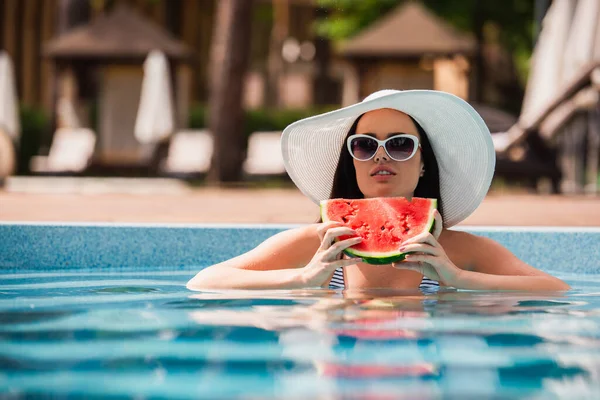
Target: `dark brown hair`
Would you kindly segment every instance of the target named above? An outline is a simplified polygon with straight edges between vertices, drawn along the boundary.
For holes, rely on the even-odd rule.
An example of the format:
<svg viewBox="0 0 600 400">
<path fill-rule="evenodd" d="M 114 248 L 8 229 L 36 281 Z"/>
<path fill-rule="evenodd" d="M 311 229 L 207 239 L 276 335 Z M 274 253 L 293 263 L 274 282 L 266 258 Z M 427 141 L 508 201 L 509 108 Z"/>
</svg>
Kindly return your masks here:
<svg viewBox="0 0 600 400">
<path fill-rule="evenodd" d="M 433 198 L 437 199 L 438 209 L 443 219 L 443 209 L 439 183 L 439 171 L 436 158 L 426 133 L 414 118 L 410 117 L 420 135 L 421 150 L 424 167 L 424 175 L 420 178 L 414 193 L 414 197 L 429 198 Z M 347 149 L 346 144 L 347 137 L 356 133 L 357 124 L 362 116 L 361 114 L 353 124 L 343 142 L 338 163 L 334 177 L 330 199 L 337 198 L 359 199 L 365 197 L 359 188 L 356 177 L 356 171 L 353 163 L 353 159 Z"/>
</svg>

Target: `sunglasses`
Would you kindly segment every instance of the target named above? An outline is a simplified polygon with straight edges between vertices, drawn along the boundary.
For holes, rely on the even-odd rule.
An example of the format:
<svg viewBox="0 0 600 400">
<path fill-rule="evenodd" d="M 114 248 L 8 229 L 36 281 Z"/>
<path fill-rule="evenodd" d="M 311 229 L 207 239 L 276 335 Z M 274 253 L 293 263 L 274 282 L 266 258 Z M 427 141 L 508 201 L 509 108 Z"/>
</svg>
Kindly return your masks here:
<svg viewBox="0 0 600 400">
<path fill-rule="evenodd" d="M 361 161 L 367 161 L 373 158 L 377 152 L 380 146 L 383 147 L 388 156 L 393 160 L 398 161 L 406 161 L 413 157 L 421 146 L 417 137 L 409 134 L 401 134 L 390 137 L 384 140 L 379 140 L 368 135 L 358 134 L 348 136 L 347 143 L 348 151 L 354 159 Z"/>
</svg>

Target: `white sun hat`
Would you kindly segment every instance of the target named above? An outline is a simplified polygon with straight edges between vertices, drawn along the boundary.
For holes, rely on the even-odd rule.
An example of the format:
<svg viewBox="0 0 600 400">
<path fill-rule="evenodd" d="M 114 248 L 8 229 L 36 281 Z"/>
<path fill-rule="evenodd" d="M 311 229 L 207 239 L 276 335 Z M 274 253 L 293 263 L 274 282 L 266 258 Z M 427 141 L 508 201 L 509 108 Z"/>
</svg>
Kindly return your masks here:
<svg viewBox="0 0 600 400">
<path fill-rule="evenodd" d="M 282 155 L 287 173 L 299 189 L 316 204 L 330 197 L 335 173 L 346 136 L 357 117 L 369 111 L 384 108 L 399 110 L 413 117 L 425 131 L 433 149 L 439 169 L 440 193 L 443 206 L 445 227 L 454 226 L 469 216 L 481 203 L 489 190 L 495 167 L 495 153 L 490 132 L 482 118 L 467 102 L 456 96 L 445 92 L 429 90 L 382 90 L 372 94 L 359 103 L 327 113 L 300 120 L 288 126 L 282 133 L 281 142 Z"/>
</svg>

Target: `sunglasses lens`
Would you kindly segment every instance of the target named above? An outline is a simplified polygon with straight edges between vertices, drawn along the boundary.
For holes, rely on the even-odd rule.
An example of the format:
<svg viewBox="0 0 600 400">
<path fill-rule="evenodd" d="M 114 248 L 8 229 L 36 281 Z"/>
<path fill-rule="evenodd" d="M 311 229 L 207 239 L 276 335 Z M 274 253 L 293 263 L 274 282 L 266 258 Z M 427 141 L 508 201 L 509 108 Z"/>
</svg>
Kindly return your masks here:
<svg viewBox="0 0 600 400">
<path fill-rule="evenodd" d="M 376 152 L 378 147 L 378 143 L 374 140 L 369 138 L 363 137 L 355 138 L 350 142 L 350 147 L 353 157 L 359 160 L 366 160 L 371 158 Z"/>
<path fill-rule="evenodd" d="M 386 149 L 388 153 L 394 160 L 401 161 L 408 159 L 412 155 L 415 148 L 416 144 L 414 140 L 408 137 L 394 137 L 389 139 L 386 143 Z"/>
</svg>

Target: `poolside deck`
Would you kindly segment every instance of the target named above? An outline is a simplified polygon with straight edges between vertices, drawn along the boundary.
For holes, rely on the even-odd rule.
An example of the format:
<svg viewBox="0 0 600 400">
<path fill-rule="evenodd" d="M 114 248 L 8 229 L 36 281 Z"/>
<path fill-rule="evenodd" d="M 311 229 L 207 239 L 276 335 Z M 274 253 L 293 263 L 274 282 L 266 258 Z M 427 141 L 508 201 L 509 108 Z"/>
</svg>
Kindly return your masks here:
<svg viewBox="0 0 600 400">
<path fill-rule="evenodd" d="M 0 192 L 0 221 L 39 221 L 159 223 L 310 223 L 318 219 L 318 208 L 295 189 L 239 189 L 193 188 L 175 180 L 96 180 L 83 182 L 57 178 L 41 179 L 12 178 Z M 476 212 L 461 225 L 581 226 L 600 226 L 600 197 L 574 196 L 539 196 L 527 194 L 490 194 Z"/>
</svg>

